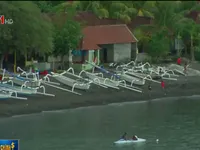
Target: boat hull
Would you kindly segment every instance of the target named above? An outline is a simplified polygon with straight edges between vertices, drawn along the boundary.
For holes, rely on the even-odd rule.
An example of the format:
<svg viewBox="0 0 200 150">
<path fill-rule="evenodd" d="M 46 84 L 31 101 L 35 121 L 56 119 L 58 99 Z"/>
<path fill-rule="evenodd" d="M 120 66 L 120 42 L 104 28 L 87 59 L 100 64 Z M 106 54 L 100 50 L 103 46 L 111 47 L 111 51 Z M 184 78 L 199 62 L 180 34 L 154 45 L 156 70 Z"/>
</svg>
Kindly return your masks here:
<svg viewBox="0 0 200 150">
<path fill-rule="evenodd" d="M 87 76 L 92 80 L 98 84 L 99 84 L 100 81 L 100 84 L 109 85 L 113 87 L 115 87 L 119 86 L 119 82 L 113 81 L 109 79 L 105 80 L 106 78 L 99 77 L 89 73 L 86 73 Z M 99 79 L 96 79 L 97 78 Z"/>
<path fill-rule="evenodd" d="M 26 82 L 26 84 L 27 87 L 39 87 L 40 85 L 40 81 L 35 81 L 27 79 L 29 80 L 24 79 L 14 78 L 12 80 L 14 84 L 20 85 L 21 86 L 22 85 Z M 27 81 L 28 81 L 27 83 L 26 80 Z"/>
<path fill-rule="evenodd" d="M 122 139 L 114 142 L 114 144 L 128 144 L 139 143 L 146 142 L 146 139 L 138 138 L 138 140 L 124 140 Z"/>
<path fill-rule="evenodd" d="M 19 94 L 23 95 L 27 95 L 36 94 L 37 92 L 37 90 L 36 89 L 22 88 L 18 86 L 14 86 L 7 84 L 0 84 L 0 86 L 6 88 L 6 89 L 15 91 Z"/>
<path fill-rule="evenodd" d="M 88 90 L 90 88 L 90 84 L 86 83 L 82 83 L 70 78 L 63 76 L 54 76 L 55 79 L 60 82 L 64 84 L 65 85 L 72 87 L 74 86 L 75 87 L 74 88 L 82 90 Z M 74 85 L 76 82 L 77 84 L 75 86 Z"/>
<path fill-rule="evenodd" d="M 130 83 L 134 82 L 133 83 L 133 84 L 142 86 L 143 85 L 145 84 L 145 80 L 139 79 L 135 77 L 125 74 L 123 74 L 119 77 L 122 77 L 120 78 Z"/>
<path fill-rule="evenodd" d="M 1 91 L 0 94 L 0 100 L 3 100 L 11 98 L 12 93 L 10 92 L 5 92 Z"/>
</svg>

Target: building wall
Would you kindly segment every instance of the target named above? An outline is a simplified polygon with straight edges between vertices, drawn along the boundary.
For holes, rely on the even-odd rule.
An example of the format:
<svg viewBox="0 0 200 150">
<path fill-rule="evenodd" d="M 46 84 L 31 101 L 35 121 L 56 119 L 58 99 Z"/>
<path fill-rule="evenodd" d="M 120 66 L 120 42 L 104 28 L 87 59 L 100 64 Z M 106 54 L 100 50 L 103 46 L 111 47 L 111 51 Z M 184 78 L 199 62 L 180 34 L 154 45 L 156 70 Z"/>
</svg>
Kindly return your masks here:
<svg viewBox="0 0 200 150">
<path fill-rule="evenodd" d="M 131 59 L 131 43 L 124 43 L 122 44 L 114 44 L 114 62 L 126 61 L 130 61 Z"/>
</svg>

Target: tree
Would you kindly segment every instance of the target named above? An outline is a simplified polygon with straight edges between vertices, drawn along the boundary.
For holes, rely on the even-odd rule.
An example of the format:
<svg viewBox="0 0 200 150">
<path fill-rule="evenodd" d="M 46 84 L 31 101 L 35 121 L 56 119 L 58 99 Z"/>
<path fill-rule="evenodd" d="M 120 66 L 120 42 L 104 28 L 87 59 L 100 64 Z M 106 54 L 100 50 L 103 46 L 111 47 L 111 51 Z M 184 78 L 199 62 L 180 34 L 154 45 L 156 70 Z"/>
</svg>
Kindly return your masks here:
<svg viewBox="0 0 200 150">
<path fill-rule="evenodd" d="M 199 50 L 200 44 L 200 35 L 198 34 L 200 31 L 200 25 L 196 23 L 196 20 L 190 20 L 185 26 L 183 34 L 184 38 L 184 39 L 186 43 L 187 44 L 189 40 L 190 46 L 190 52 L 191 60 L 194 61 L 195 59 L 195 55 L 194 57 L 195 50 Z M 183 1 L 181 4 L 180 11 L 182 11 L 186 17 L 187 16 L 191 14 L 191 13 L 196 11 L 200 11 L 200 6 L 198 2 L 196 1 Z M 194 17 L 193 19 L 195 19 Z"/>
<path fill-rule="evenodd" d="M 158 59 L 160 57 L 166 56 L 169 52 L 170 48 L 170 43 L 169 39 L 165 36 L 162 35 L 167 33 L 163 33 L 167 31 L 160 31 L 156 33 L 154 33 L 151 37 L 151 39 L 148 44 L 148 51 L 147 51 L 149 55 L 154 57 Z"/>
<path fill-rule="evenodd" d="M 133 31 L 132 31 L 135 36 L 137 37 L 138 41 L 138 47 L 143 53 L 145 48 L 145 47 L 150 40 L 151 36 L 150 38 L 150 33 L 149 32 L 145 32 L 139 28 L 137 28 Z"/>
<path fill-rule="evenodd" d="M 185 17 L 185 12 L 181 11 L 180 7 L 180 2 L 174 1 L 156 1 L 154 4 L 155 7 L 151 7 L 150 11 L 151 11 L 154 17 L 153 24 L 149 25 L 145 25 L 138 27 L 145 32 L 145 33 L 150 31 L 152 35 L 157 34 L 158 31 L 163 31 L 158 34 L 163 34 L 162 36 L 169 39 L 172 45 L 173 42 L 174 44 L 174 39 L 177 38 L 181 38 L 181 34 L 182 35 L 186 25 L 192 20 L 190 19 Z M 179 51 L 177 51 L 178 53 L 176 54 L 179 54 Z"/>
<path fill-rule="evenodd" d="M 133 18 L 137 11 L 133 6 L 132 2 L 126 2 L 116 1 L 112 1 L 110 4 L 109 10 L 110 18 L 118 19 L 124 21 L 126 23 L 127 23 L 131 22 L 132 18 Z"/>
<path fill-rule="evenodd" d="M 104 18 L 109 18 L 118 19 L 123 21 L 127 23 L 130 22 L 135 15 L 137 11 L 133 6 L 132 2 L 124 1 L 126 2 L 118 1 L 75 1 L 70 5 L 75 8 L 76 8 L 77 11 L 85 11 L 94 13 L 97 16 L 101 19 Z M 65 8 L 65 6 L 69 4 L 67 3 L 66 2 L 61 5 L 64 7 L 63 11 Z M 60 5 L 59 7 L 61 8 Z"/>
<path fill-rule="evenodd" d="M 73 8 L 69 8 L 67 12 L 67 18 L 64 24 L 59 24 L 58 21 L 56 25 L 55 23 L 55 30 L 56 28 L 54 39 L 54 50 L 53 52 L 54 56 L 60 56 L 61 58 L 62 64 L 62 68 L 64 68 L 64 56 L 69 54 L 69 51 L 77 49 L 79 44 L 82 37 L 81 26 L 78 22 L 74 21 L 73 18 L 75 14 L 75 12 Z"/>
<path fill-rule="evenodd" d="M 41 14 L 40 10 L 37 6 L 37 5 L 30 1 L 8 1 L 10 2 L 5 1 L 1 1 L 0 4 L 1 14 L 5 14 L 5 18 L 11 18 L 13 21 L 13 25 L 7 24 L 0 26 L 0 33 L 1 43 L 0 41 L 1 49 L 0 48 L 1 56 L 1 66 L 2 68 L 3 56 L 7 53 L 11 53 L 9 52 L 17 51 L 18 56 L 20 54 L 24 55 L 25 53 L 33 51 L 42 53 L 49 52 L 52 50 L 53 46 L 52 41 L 53 41 L 52 36 L 52 26 L 47 17 Z"/>
<path fill-rule="evenodd" d="M 69 6 L 74 8 L 75 9 L 77 10 L 75 11 L 83 11 L 92 12 L 100 18 L 107 18 L 109 17 L 109 13 L 107 9 L 103 8 L 103 5 L 99 2 L 101 1 L 73 1 L 73 3 L 65 2 L 62 3 L 54 7 L 55 12 L 66 12 L 69 7 Z"/>
<path fill-rule="evenodd" d="M 200 25 L 195 22 L 192 20 L 185 26 L 184 30 L 185 29 L 183 33 L 183 39 L 186 45 L 189 47 L 190 51 L 190 57 L 193 62 L 195 59 L 195 55 L 194 57 L 195 50 L 198 51 L 199 51 L 200 43 L 200 34 L 199 36 L 200 29 Z"/>
<path fill-rule="evenodd" d="M 136 14 L 134 15 L 139 16 L 144 16 L 154 18 L 154 16 L 152 12 L 151 11 L 154 6 L 155 8 L 156 1 L 133 1 L 132 4 L 133 2 L 133 6 L 136 10 Z"/>
<path fill-rule="evenodd" d="M 33 1 L 40 9 L 42 13 L 46 13 L 51 12 L 53 7 L 52 5 L 53 4 L 47 1 Z"/>
</svg>

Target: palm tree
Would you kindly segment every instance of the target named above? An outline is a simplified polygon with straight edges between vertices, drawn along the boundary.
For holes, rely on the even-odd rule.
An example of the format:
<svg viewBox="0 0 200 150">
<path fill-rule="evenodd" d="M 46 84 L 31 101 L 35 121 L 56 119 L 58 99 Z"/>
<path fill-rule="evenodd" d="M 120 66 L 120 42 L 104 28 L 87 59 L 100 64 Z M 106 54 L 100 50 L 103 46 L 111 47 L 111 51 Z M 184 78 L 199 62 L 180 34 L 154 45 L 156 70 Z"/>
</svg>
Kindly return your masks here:
<svg viewBox="0 0 200 150">
<path fill-rule="evenodd" d="M 132 4 L 133 2 L 133 7 L 137 10 L 136 15 L 137 16 L 144 16 L 154 18 L 154 16 L 152 12 L 151 11 L 152 8 L 155 7 L 156 1 L 133 1 Z"/>
<path fill-rule="evenodd" d="M 200 44 L 200 37 L 198 33 L 199 33 L 199 31 L 200 25 L 195 22 L 197 20 L 189 20 L 191 21 L 187 23 L 185 27 L 184 32 L 186 36 L 185 38 L 188 39 L 187 37 L 191 37 L 189 38 L 190 40 L 190 52 L 191 60 L 194 61 L 195 59 L 194 53 L 195 51 L 195 47 L 198 47 Z M 182 12 L 183 12 L 185 16 L 187 16 L 193 12 L 195 12 L 196 10 L 196 12 L 200 11 L 200 4 L 196 1 L 183 1 L 180 8 Z M 195 44 L 194 46 L 194 42 L 195 40 Z M 195 19 L 197 18 L 192 18 Z"/>
<path fill-rule="evenodd" d="M 155 7 L 151 7 L 151 11 L 153 16 L 154 16 L 153 24 L 149 25 L 144 25 L 140 27 L 138 27 L 144 31 L 144 32 L 148 32 L 151 31 L 151 33 L 157 33 L 161 31 L 162 31 L 163 36 L 164 36 L 171 40 L 171 42 L 173 42 L 175 38 L 181 38 L 181 36 L 180 36 L 183 31 L 185 26 L 191 19 L 185 17 L 183 12 L 179 10 L 180 4 L 180 2 L 168 1 L 156 1 L 154 4 Z M 178 50 L 178 54 L 180 53 Z"/>
<path fill-rule="evenodd" d="M 195 61 L 195 54 L 194 56 L 195 50 L 200 50 L 198 49 L 200 45 L 200 34 L 199 36 L 200 29 L 200 25 L 195 23 L 192 19 L 185 27 L 183 33 L 183 38 L 186 44 L 189 45 L 190 49 L 190 55 L 191 61 Z"/>
<path fill-rule="evenodd" d="M 132 19 L 134 15 L 135 15 L 137 11 L 133 6 L 132 2 L 128 2 L 124 1 L 125 2 L 117 1 L 111 1 L 110 3 L 109 10 L 110 18 L 119 19 L 125 22 L 125 23 L 129 23 Z"/>
<path fill-rule="evenodd" d="M 55 7 L 55 11 L 57 12 L 60 11 L 58 12 L 63 12 L 67 11 L 67 8 L 72 7 L 76 9 L 76 11 L 83 11 L 92 12 L 100 18 L 107 18 L 109 17 L 109 13 L 107 9 L 104 8 L 100 2 L 101 1 L 73 1 L 73 3 L 65 2 L 60 4 Z"/>
</svg>

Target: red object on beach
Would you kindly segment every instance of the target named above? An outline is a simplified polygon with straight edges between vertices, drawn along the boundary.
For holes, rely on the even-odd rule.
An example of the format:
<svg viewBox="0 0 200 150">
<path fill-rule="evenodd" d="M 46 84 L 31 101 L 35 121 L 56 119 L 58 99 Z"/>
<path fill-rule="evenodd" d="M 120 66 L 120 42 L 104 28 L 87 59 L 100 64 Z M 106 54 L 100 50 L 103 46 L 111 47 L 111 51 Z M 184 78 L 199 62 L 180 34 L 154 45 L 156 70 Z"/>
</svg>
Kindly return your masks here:
<svg viewBox="0 0 200 150">
<path fill-rule="evenodd" d="M 45 71 L 39 73 L 42 75 L 47 75 L 48 73 L 48 71 L 47 70 L 43 70 Z"/>
<path fill-rule="evenodd" d="M 46 69 L 44 72 L 43 70 L 43 75 L 47 75 L 48 73 L 48 71 Z"/>
<path fill-rule="evenodd" d="M 164 81 L 161 81 L 161 87 L 164 88 L 165 88 L 165 84 Z"/>
<path fill-rule="evenodd" d="M 181 65 L 181 58 L 178 58 L 177 60 L 177 64 L 180 65 Z"/>
<path fill-rule="evenodd" d="M 48 73 L 47 69 L 46 71 L 45 69 L 44 74 L 47 75 Z"/>
</svg>

